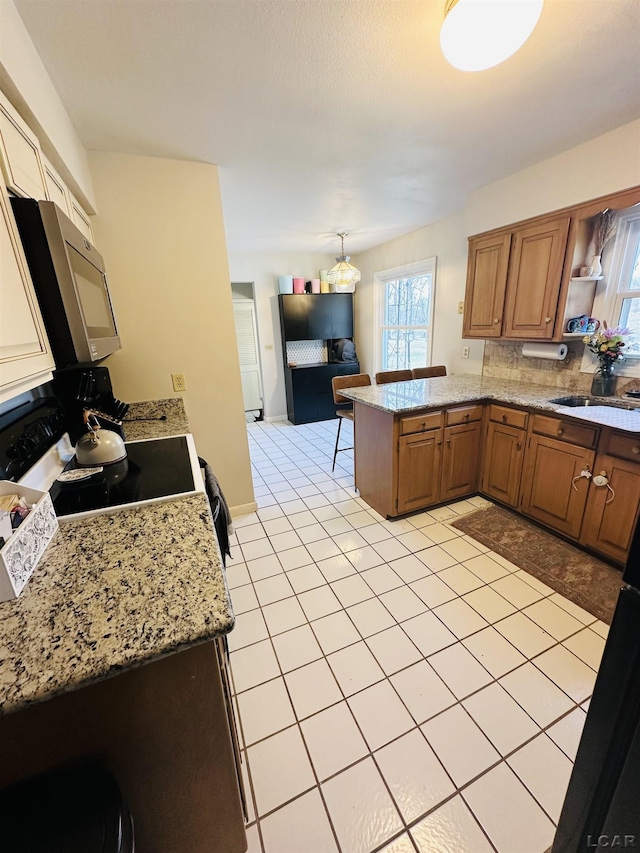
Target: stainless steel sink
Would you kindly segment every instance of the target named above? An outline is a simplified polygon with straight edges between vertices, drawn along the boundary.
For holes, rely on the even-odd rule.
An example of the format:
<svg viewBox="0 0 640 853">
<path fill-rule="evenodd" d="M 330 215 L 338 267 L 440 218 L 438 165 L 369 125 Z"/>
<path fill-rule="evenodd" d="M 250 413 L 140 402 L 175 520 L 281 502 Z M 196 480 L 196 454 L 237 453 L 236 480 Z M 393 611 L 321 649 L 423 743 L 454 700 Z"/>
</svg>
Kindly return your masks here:
<svg viewBox="0 0 640 853">
<path fill-rule="evenodd" d="M 619 402 L 607 402 L 594 398 L 583 396 L 568 396 L 550 400 L 549 402 L 564 406 L 573 408 L 593 406 L 602 406 L 622 409 L 632 411 L 638 407 Z"/>
</svg>

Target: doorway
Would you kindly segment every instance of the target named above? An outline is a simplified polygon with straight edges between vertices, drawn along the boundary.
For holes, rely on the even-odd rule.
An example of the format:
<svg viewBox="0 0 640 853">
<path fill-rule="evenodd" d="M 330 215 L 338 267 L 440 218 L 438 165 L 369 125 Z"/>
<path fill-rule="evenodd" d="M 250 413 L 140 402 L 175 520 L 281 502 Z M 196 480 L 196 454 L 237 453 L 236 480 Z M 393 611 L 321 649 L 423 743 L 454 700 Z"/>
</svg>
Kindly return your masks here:
<svg viewBox="0 0 640 853">
<path fill-rule="evenodd" d="M 248 422 L 264 419 L 264 399 L 261 367 L 260 363 L 254 287 L 252 282 L 246 283 L 232 283 L 233 312 L 241 376 L 245 415 Z"/>
</svg>

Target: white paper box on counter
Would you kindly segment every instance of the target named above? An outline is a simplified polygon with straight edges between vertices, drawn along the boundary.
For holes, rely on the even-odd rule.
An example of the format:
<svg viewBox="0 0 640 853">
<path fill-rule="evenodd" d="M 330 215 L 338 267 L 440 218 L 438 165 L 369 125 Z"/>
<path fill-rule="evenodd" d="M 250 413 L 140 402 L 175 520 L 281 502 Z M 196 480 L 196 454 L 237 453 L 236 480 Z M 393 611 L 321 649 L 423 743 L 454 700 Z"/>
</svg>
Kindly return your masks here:
<svg viewBox="0 0 640 853">
<path fill-rule="evenodd" d="M 6 601 L 18 597 L 26 585 L 44 552 L 58 528 L 58 522 L 49 493 L 26 487 L 11 481 L 1 480 L 0 485 L 0 495 L 17 494 L 25 499 L 28 505 L 36 504 L 23 522 L 14 532 L 0 551 L 0 601 Z"/>
</svg>

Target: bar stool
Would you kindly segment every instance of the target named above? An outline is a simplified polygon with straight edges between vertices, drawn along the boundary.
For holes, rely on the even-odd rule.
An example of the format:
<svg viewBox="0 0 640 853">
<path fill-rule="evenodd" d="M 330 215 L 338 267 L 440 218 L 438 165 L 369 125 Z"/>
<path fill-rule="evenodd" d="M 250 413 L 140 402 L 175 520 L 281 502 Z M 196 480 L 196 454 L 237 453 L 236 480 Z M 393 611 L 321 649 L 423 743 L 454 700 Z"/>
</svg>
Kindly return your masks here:
<svg viewBox="0 0 640 853">
<path fill-rule="evenodd" d="M 339 393 L 340 389 L 356 387 L 371 386 L 371 380 L 369 374 L 351 374 L 353 375 L 337 376 L 332 378 L 332 383 L 333 399 L 336 406 L 346 403 L 351 403 L 353 402 Z M 346 450 L 350 450 L 354 447 L 338 448 L 341 425 L 344 418 L 354 421 L 354 414 L 353 409 L 340 409 L 335 412 L 339 422 L 333 458 L 332 473 L 335 468 L 337 453 Z"/>
<path fill-rule="evenodd" d="M 442 376 L 446 376 L 447 374 L 446 366 L 442 365 L 435 366 L 420 368 L 416 368 L 411 371 L 413 379 L 420 379 L 437 377 Z"/>
<path fill-rule="evenodd" d="M 375 380 L 377 385 L 403 381 L 407 381 L 412 379 L 412 371 L 408 369 L 404 369 L 402 370 L 392 370 L 379 372 L 375 374 Z"/>
</svg>

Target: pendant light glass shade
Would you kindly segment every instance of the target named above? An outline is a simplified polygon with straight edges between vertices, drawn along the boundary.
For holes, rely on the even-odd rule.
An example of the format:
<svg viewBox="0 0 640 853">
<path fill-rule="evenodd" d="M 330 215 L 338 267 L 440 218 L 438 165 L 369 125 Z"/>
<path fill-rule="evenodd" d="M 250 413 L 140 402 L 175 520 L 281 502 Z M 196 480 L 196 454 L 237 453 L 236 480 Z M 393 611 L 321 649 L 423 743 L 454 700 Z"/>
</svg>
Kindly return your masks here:
<svg viewBox="0 0 640 853">
<path fill-rule="evenodd" d="M 347 233 L 339 233 L 342 243 L 342 252 L 341 256 L 336 258 L 337 263 L 327 274 L 327 280 L 330 285 L 334 287 L 336 291 L 353 292 L 355 285 L 361 280 L 361 274 L 354 266 L 349 263 L 350 257 L 344 255 L 344 238 Z"/>
<path fill-rule="evenodd" d="M 445 18 L 440 34 L 441 48 L 446 59 L 455 67 L 464 71 L 477 71 L 490 68 L 501 63 L 518 50 L 531 35 L 541 15 L 543 0 L 445 0 Z"/>
</svg>

